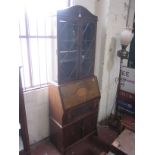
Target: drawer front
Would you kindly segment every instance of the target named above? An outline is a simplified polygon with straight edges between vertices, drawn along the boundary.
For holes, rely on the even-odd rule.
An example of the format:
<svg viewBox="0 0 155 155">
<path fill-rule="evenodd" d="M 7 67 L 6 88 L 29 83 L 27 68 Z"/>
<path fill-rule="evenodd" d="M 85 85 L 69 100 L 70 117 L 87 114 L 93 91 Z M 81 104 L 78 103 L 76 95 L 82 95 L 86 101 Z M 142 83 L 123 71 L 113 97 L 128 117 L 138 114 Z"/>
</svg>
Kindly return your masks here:
<svg viewBox="0 0 155 155">
<path fill-rule="evenodd" d="M 78 122 L 64 128 L 64 134 L 63 132 L 64 136 L 64 146 L 67 147 L 72 144 L 81 139 L 83 134 L 82 125 L 82 121 L 81 121 L 79 122 Z"/>
<path fill-rule="evenodd" d="M 98 110 L 98 104 L 99 106 L 98 102 L 99 104 L 99 99 L 97 99 L 90 102 L 86 103 L 80 105 L 75 108 L 73 108 L 70 110 L 68 110 L 64 116 L 64 123 L 70 123 L 70 122 L 75 120 L 79 118 L 80 117 L 84 116 L 89 113 L 94 112 Z"/>
</svg>

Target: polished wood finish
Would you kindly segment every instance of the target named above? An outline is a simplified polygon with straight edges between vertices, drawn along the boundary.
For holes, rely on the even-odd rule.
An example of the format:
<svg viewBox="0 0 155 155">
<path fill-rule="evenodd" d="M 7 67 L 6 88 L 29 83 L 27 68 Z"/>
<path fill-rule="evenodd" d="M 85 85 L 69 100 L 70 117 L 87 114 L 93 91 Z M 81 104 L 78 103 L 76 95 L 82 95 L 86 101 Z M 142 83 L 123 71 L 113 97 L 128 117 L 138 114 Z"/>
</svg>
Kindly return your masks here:
<svg viewBox="0 0 155 155">
<path fill-rule="evenodd" d="M 84 118 L 73 122 L 64 126 L 63 127 L 54 120 L 52 118 L 50 121 L 51 141 L 56 145 L 57 149 L 63 153 L 69 149 L 72 145 L 77 143 L 78 142 L 79 142 L 87 137 L 91 135 L 96 135 L 97 131 L 96 125 L 97 121 L 97 113 L 95 113 L 93 114 L 88 116 Z"/>
<path fill-rule="evenodd" d="M 55 83 L 49 83 L 49 94 L 50 112 L 50 116 L 54 119 L 60 124 L 63 125 L 70 122 L 71 121 L 75 120 L 78 117 L 83 117 L 87 114 L 89 113 L 96 112 L 98 109 L 98 103 L 100 98 L 100 94 L 97 80 L 95 76 L 93 76 L 85 79 L 67 83 L 62 85 L 59 85 Z"/>
<path fill-rule="evenodd" d="M 98 108 L 99 98 L 88 102 L 85 102 L 85 103 L 74 107 L 66 111 L 66 113 L 65 113 L 63 118 L 64 124 L 69 123 L 76 120 L 77 118 L 80 119 L 87 116 L 88 115 L 93 114 L 91 113 L 96 113 L 98 112 Z"/>
<path fill-rule="evenodd" d="M 50 116 L 54 119 L 61 124 L 62 124 L 63 120 L 62 122 L 64 112 L 63 107 L 63 106 L 60 94 L 59 86 L 57 84 L 53 83 L 51 83 L 50 85 L 49 83 L 48 90 L 49 95 L 50 111 Z"/>
<path fill-rule="evenodd" d="M 51 139 L 52 141 L 57 147 L 61 152 L 65 152 L 68 148 L 71 145 L 77 142 L 83 138 L 89 135 L 96 133 L 96 128 L 98 112 L 98 107 L 100 96 L 97 80 L 95 76 L 93 76 L 88 78 L 81 80 L 65 83 L 67 84 L 58 85 L 55 83 L 50 83 L 49 86 L 50 111 L 50 117 Z M 85 96 L 83 100 L 77 98 L 82 98 L 82 96 L 78 96 L 80 94 L 85 95 Z M 78 95 L 76 96 L 72 95 L 75 93 L 75 94 L 78 92 Z M 87 92 L 83 93 L 83 88 Z M 90 97 L 90 93 L 94 97 L 92 98 Z M 79 90 L 81 91 L 82 88 L 82 92 L 79 93 L 78 89 Z M 74 100 L 76 101 L 77 104 L 74 104 Z M 70 96 L 74 96 L 74 99 L 70 97 Z M 63 88 L 68 88 L 66 89 Z"/>
<path fill-rule="evenodd" d="M 75 106 L 84 102 L 86 102 L 95 98 L 99 97 L 100 95 L 97 81 L 95 77 L 91 77 L 89 78 L 88 78 L 74 82 L 71 82 L 67 84 L 61 85 L 60 90 L 62 99 L 64 104 L 64 108 L 67 109 Z"/>
<path fill-rule="evenodd" d="M 30 151 L 29 138 L 27 126 L 27 123 L 26 114 L 24 100 L 22 85 L 20 73 L 20 68 L 19 71 L 19 120 L 21 127 L 21 132 L 24 148 L 24 150 L 20 151 L 19 154 L 22 155 L 30 155 Z"/>
</svg>

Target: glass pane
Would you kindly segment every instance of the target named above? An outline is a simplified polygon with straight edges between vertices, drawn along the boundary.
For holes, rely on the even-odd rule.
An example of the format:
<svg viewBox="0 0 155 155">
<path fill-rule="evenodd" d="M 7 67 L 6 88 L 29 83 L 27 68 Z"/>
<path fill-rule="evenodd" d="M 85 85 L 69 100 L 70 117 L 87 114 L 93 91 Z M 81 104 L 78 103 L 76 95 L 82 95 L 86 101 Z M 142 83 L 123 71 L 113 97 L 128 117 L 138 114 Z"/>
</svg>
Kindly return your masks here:
<svg viewBox="0 0 155 155">
<path fill-rule="evenodd" d="M 96 28 L 94 23 L 85 23 L 84 25 L 83 23 L 82 30 L 82 50 L 89 50 L 94 48 L 95 42 L 95 30 Z"/>
<path fill-rule="evenodd" d="M 24 88 L 30 87 L 30 78 L 29 63 L 27 49 L 26 39 L 24 38 L 25 39 L 20 39 L 21 51 L 21 57 L 22 61 L 21 59 L 23 66 L 22 71 L 23 69 L 23 74 L 21 74 L 22 76 L 21 75 L 22 80 L 22 84 L 25 86 L 22 88 L 26 87 Z"/>
<path fill-rule="evenodd" d="M 51 33 L 52 27 L 52 22 L 50 17 L 48 17 L 47 19 L 46 17 L 45 24 L 45 35 L 49 35 L 47 36 L 51 35 L 52 31 Z"/>
<path fill-rule="evenodd" d="M 48 36 L 55 36 L 56 38 L 57 34 L 57 21 L 56 16 L 49 16 L 51 17 L 47 17 L 45 21 L 45 35 Z"/>
<path fill-rule="evenodd" d="M 46 49 L 46 45 L 45 47 L 46 43 L 45 40 L 47 39 L 38 39 L 39 49 L 38 53 L 39 55 L 39 64 L 38 64 L 40 71 L 40 83 L 43 84 L 47 83 L 47 64 Z"/>
<path fill-rule="evenodd" d="M 56 16 L 53 16 L 51 17 L 50 18 L 52 24 L 51 29 L 51 35 L 53 36 L 57 36 L 57 20 Z"/>
<path fill-rule="evenodd" d="M 38 29 L 38 33 L 37 31 L 38 35 L 43 36 L 47 35 L 45 34 L 46 32 L 45 25 L 46 27 L 45 23 L 45 19 L 43 18 L 39 18 L 41 17 L 37 18 L 37 25 L 36 29 Z"/>
<path fill-rule="evenodd" d="M 93 23 L 85 23 L 84 25 L 83 23 L 82 30 L 83 40 L 86 41 L 91 41 L 95 39 L 95 24 Z"/>
<path fill-rule="evenodd" d="M 94 40 L 92 41 L 86 41 L 86 40 L 82 42 L 82 50 L 89 50 L 94 49 L 95 45 L 94 47 L 95 44 L 95 41 Z"/>
<path fill-rule="evenodd" d="M 59 71 L 60 69 L 60 74 L 59 78 L 60 77 L 62 81 L 74 80 L 77 79 L 77 69 L 78 65 L 77 67 L 78 61 L 78 51 L 60 51 L 59 56 L 59 62 L 60 66 Z"/>
<path fill-rule="evenodd" d="M 45 46 L 46 50 L 45 48 L 46 52 L 47 62 L 46 61 L 47 65 L 47 77 L 48 81 L 51 81 L 52 79 L 52 58 L 51 45 L 51 41 L 52 43 L 51 39 L 46 39 L 45 42 Z"/>
<path fill-rule="evenodd" d="M 25 21 L 25 17 L 23 11 L 21 14 L 20 12 L 19 23 L 19 35 L 26 35 Z"/>
<path fill-rule="evenodd" d="M 61 41 L 60 39 L 60 44 L 59 49 L 60 51 L 64 51 L 69 50 L 69 51 L 76 50 L 78 49 L 77 42 L 75 41 Z"/>
<path fill-rule="evenodd" d="M 78 34 L 77 36 L 78 31 L 78 27 L 76 23 L 74 22 L 69 22 L 64 20 L 60 20 L 58 26 L 58 34 L 59 46 L 59 50 L 65 51 L 66 50 L 77 50 L 78 48 L 77 42 L 78 40 Z"/>
<path fill-rule="evenodd" d="M 81 66 L 80 70 L 81 68 L 80 73 L 80 77 L 83 77 L 88 76 L 93 74 L 93 69 L 94 71 L 93 67 L 94 69 L 94 62 L 93 64 L 94 60 L 92 59 L 86 59 L 82 58 L 81 61 Z"/>
<path fill-rule="evenodd" d="M 57 81 L 58 77 L 57 78 L 58 72 L 58 68 L 57 59 L 58 61 L 57 54 L 57 39 L 52 39 L 51 42 L 51 46 L 50 50 L 51 54 L 51 62 L 52 66 L 51 75 L 53 80 L 56 81 Z"/>
<path fill-rule="evenodd" d="M 59 54 L 59 59 L 60 63 L 62 63 L 72 61 L 77 61 L 78 53 L 78 51 L 76 50 L 74 51 L 60 51 Z"/>
<path fill-rule="evenodd" d="M 31 60 L 32 64 L 32 74 L 33 80 L 32 78 L 33 85 L 40 85 L 40 79 L 41 81 L 40 77 L 41 79 L 40 75 L 41 75 L 40 71 L 39 56 L 39 48 L 37 39 L 30 39 L 30 49 L 32 50 L 30 50 L 32 61 Z"/>
<path fill-rule="evenodd" d="M 78 28 L 77 24 L 75 22 L 71 22 L 63 20 L 60 20 L 59 23 L 60 28 L 59 31 L 60 29 L 61 38 L 59 39 L 66 41 L 71 40 L 69 41 L 74 40 L 75 40 L 77 36 L 77 32 Z"/>
<path fill-rule="evenodd" d="M 60 75 L 59 78 L 60 76 L 60 81 L 61 81 L 65 82 L 63 81 L 75 80 L 77 76 L 77 63 L 74 61 L 70 61 L 68 62 L 60 63 L 60 69 L 59 67 L 60 73 L 59 71 Z"/>
<path fill-rule="evenodd" d="M 82 50 L 81 53 L 82 57 L 80 58 L 84 59 L 82 58 L 88 59 L 92 58 L 94 55 L 94 51 L 92 50 Z"/>
<path fill-rule="evenodd" d="M 37 35 L 37 21 L 35 16 L 33 15 L 29 15 L 28 18 L 29 23 L 28 21 L 29 29 L 30 36 L 31 35 Z"/>
</svg>

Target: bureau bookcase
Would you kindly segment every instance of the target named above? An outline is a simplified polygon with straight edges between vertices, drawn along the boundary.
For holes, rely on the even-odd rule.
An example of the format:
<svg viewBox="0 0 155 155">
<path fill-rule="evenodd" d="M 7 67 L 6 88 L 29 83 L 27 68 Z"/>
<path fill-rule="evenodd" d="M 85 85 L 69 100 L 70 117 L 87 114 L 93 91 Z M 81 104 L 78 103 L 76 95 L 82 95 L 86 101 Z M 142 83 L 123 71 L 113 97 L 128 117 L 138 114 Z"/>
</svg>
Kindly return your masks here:
<svg viewBox="0 0 155 155">
<path fill-rule="evenodd" d="M 96 37 L 97 17 L 90 13 L 87 9 L 83 7 L 78 5 L 57 12 L 57 65 L 56 63 L 57 72 L 56 70 L 57 75 L 55 79 L 49 83 L 48 89 L 49 89 L 50 118 L 50 132 L 51 140 L 62 153 L 63 153 L 70 147 L 74 144 L 85 138 L 97 133 L 96 127 L 97 123 L 98 109 L 100 97 L 100 93 L 97 79 L 94 75 L 95 49 Z"/>
</svg>

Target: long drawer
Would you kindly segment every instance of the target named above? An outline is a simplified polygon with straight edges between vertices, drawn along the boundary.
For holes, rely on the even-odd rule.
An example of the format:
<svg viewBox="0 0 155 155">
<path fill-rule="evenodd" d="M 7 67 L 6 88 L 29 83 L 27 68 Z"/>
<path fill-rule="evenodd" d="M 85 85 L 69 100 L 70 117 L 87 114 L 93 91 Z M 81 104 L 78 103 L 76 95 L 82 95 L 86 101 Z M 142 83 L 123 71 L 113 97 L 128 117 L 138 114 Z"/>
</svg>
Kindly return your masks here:
<svg viewBox="0 0 155 155">
<path fill-rule="evenodd" d="M 63 118 L 63 125 L 64 125 L 71 122 L 76 120 L 77 119 L 84 117 L 89 114 L 92 113 L 96 112 L 98 109 L 99 103 L 99 99 L 94 99 L 96 100 L 93 100 L 87 103 L 82 104 L 66 111 Z"/>
</svg>

